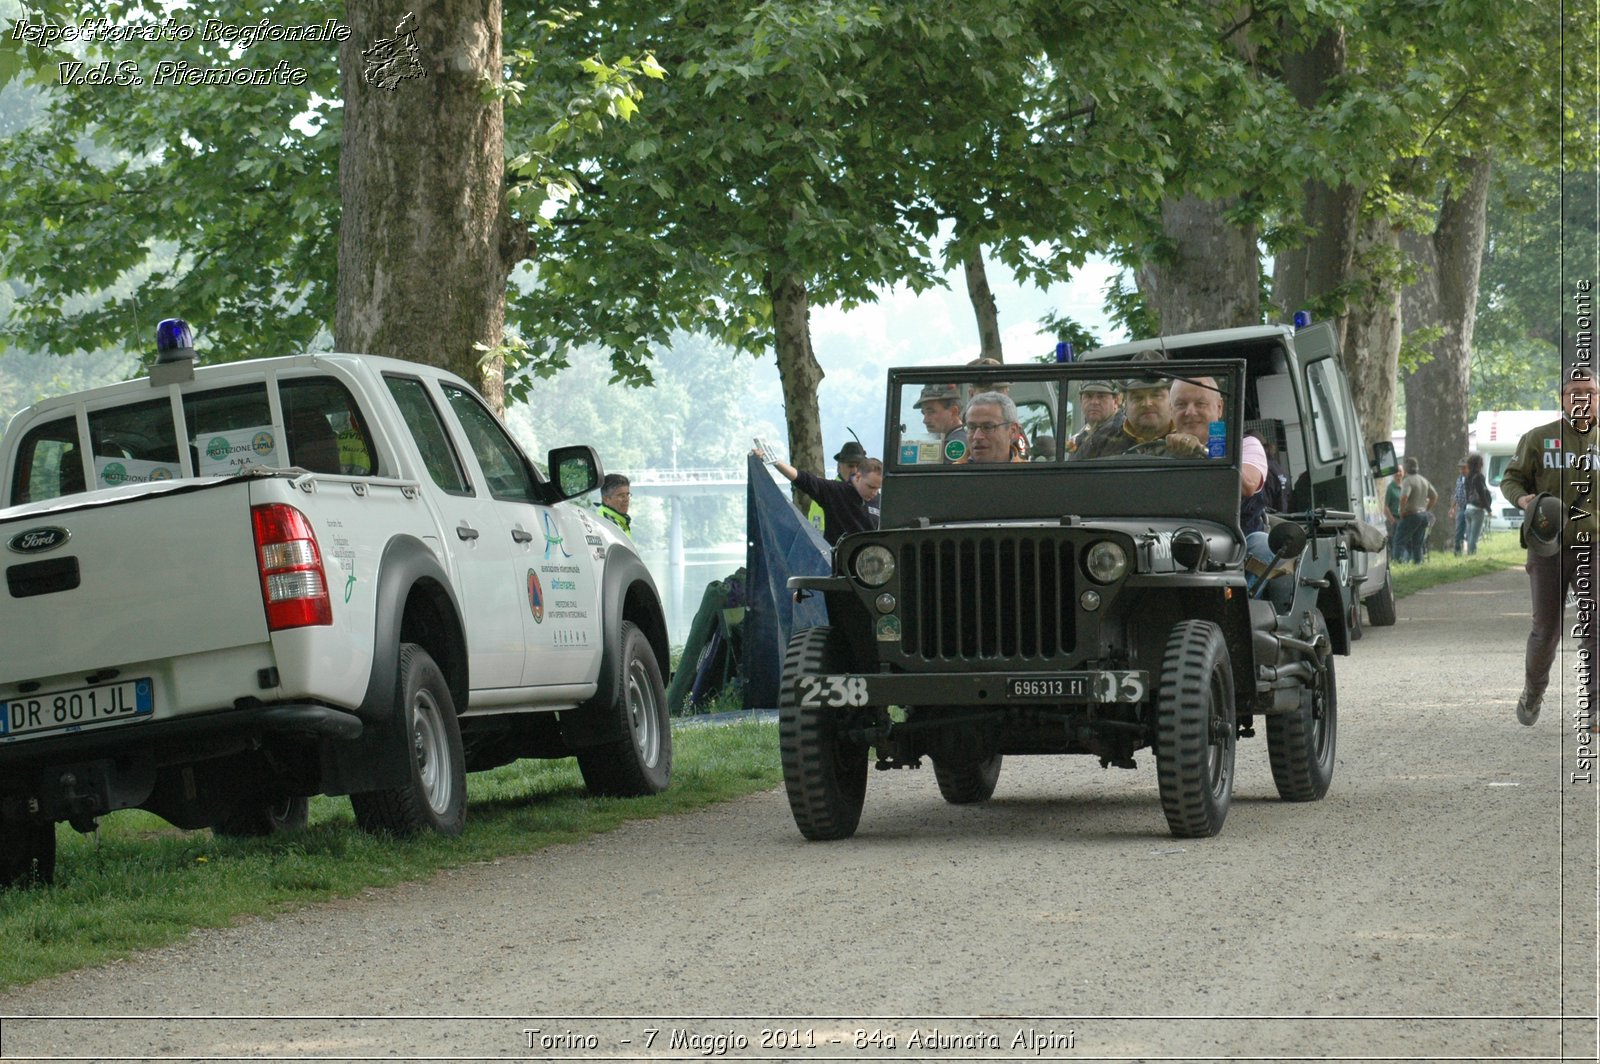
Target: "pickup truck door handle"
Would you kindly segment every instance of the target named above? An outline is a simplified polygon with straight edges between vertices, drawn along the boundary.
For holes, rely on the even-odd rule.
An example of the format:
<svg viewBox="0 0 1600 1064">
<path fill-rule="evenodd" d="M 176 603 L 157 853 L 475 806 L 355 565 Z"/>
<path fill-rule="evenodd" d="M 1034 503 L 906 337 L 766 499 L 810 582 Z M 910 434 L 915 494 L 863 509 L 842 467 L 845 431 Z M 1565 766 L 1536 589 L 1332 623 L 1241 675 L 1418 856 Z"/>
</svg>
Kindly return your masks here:
<svg viewBox="0 0 1600 1064">
<path fill-rule="evenodd" d="M 479 531 L 464 524 L 456 527 L 456 533 L 460 539 L 465 541 L 476 540 L 479 536 Z"/>
<path fill-rule="evenodd" d="M 512 528 L 511 535 L 514 541 L 518 543 L 528 543 L 532 541 L 533 537 L 532 533 L 526 531 L 519 528 Z"/>
</svg>

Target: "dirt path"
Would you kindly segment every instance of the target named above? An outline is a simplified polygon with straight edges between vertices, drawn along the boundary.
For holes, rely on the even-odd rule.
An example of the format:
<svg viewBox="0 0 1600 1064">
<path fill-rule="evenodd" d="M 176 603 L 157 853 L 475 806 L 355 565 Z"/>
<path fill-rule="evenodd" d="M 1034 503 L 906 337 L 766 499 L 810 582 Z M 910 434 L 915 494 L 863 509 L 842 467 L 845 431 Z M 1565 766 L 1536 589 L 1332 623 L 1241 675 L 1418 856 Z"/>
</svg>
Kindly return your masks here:
<svg viewBox="0 0 1600 1064">
<path fill-rule="evenodd" d="M 990 804 L 955 808 L 940 801 L 931 770 L 873 774 L 860 833 L 848 843 L 805 844 L 778 790 L 688 816 L 636 824 L 595 839 L 192 939 L 134 960 L 39 983 L 0 998 L 0 1056 L 566 1059 L 570 1057 L 1048 1059 L 1379 1056 L 1595 1058 L 1596 786 L 1574 782 L 1576 679 L 1530 730 L 1512 719 L 1527 621 L 1525 576 L 1513 571 L 1402 599 L 1398 627 L 1374 630 L 1339 662 L 1341 724 L 1334 787 L 1324 802 L 1294 806 L 1276 800 L 1262 736 L 1241 742 L 1234 806 L 1219 839 L 1178 842 L 1166 835 L 1147 754 L 1136 771 L 1102 770 L 1089 758 L 1010 758 Z"/>
</svg>

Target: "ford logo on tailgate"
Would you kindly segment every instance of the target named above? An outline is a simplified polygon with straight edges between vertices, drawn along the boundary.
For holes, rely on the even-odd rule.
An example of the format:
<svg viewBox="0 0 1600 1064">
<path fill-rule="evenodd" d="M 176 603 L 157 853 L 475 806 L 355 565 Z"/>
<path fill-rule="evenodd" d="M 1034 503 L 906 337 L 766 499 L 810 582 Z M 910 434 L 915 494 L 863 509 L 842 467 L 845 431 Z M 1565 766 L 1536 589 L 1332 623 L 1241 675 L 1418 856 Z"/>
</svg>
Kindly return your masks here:
<svg viewBox="0 0 1600 1064">
<path fill-rule="evenodd" d="M 8 543 L 10 549 L 18 553 L 29 554 L 45 552 L 64 544 L 70 537 L 70 532 L 63 528 L 51 526 L 29 529 L 11 537 Z"/>
</svg>

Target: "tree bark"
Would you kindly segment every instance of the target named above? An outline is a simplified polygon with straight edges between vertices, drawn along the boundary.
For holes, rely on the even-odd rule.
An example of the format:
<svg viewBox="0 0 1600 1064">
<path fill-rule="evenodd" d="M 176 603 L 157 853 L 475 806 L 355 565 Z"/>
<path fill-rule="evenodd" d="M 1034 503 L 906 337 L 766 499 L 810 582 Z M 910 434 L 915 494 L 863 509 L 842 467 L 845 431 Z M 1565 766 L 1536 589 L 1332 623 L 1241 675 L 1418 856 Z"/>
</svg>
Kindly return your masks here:
<svg viewBox="0 0 1600 1064">
<path fill-rule="evenodd" d="M 1392 268 L 1400 253 L 1400 231 L 1387 217 L 1365 217 L 1358 230 L 1354 270 L 1357 275 L 1368 279 L 1358 297 L 1352 301 L 1347 321 L 1346 339 L 1341 349 L 1368 454 L 1372 443 L 1392 439 L 1401 337 L 1401 288 Z"/>
<path fill-rule="evenodd" d="M 964 260 L 965 275 L 969 296 L 976 317 L 980 342 L 980 357 L 1004 361 L 996 303 L 987 278 L 982 246 L 975 243 Z"/>
<path fill-rule="evenodd" d="M 475 343 L 492 347 L 501 343 L 510 253 L 504 199 L 504 126 L 500 100 L 484 98 L 484 86 L 502 79 L 501 3 L 497 0 L 438 0 L 411 20 L 420 74 L 385 88 L 367 78 L 364 55 L 384 41 L 405 42 L 397 27 L 416 6 L 408 0 L 351 0 L 346 9 L 351 35 L 339 48 L 344 106 L 340 169 L 341 210 L 335 338 L 338 349 L 394 357 L 447 368 L 475 384 L 498 410 L 503 402 L 503 361 L 475 349 Z M 409 67 L 404 48 L 397 70 Z"/>
<path fill-rule="evenodd" d="M 1486 209 L 1491 164 L 1487 155 L 1464 160 L 1458 178 L 1446 191 L 1432 238 L 1408 237 L 1404 242 L 1422 267 L 1422 277 L 1404 293 L 1403 312 L 1408 333 L 1421 328 L 1439 328 L 1439 336 L 1426 348 L 1431 358 L 1406 376 L 1407 454 L 1418 458 L 1422 472 L 1440 492 L 1439 518 L 1428 541 L 1437 549 L 1448 545 L 1454 530 L 1448 518 L 1448 502 L 1460 460 L 1467 450 L 1467 398 L 1478 285 L 1486 228 Z"/>
<path fill-rule="evenodd" d="M 1145 262 L 1135 270 L 1138 284 L 1162 334 L 1168 334 L 1260 324 L 1261 319 L 1260 296 L 1260 266 L 1255 226 L 1240 228 L 1225 222 L 1224 215 L 1233 200 L 1209 201 L 1186 195 L 1182 200 L 1163 202 L 1162 227 L 1170 246 L 1170 254 Z"/>
<path fill-rule="evenodd" d="M 1315 179 L 1304 182 L 1304 220 L 1312 232 L 1304 245 L 1279 253 L 1274 266 L 1273 301 L 1288 321 L 1296 310 L 1307 309 L 1333 320 L 1341 351 L 1345 346 L 1349 305 L 1344 295 L 1352 279 L 1361 199 L 1360 190 L 1347 184 L 1332 185 Z M 1345 72 L 1347 55 L 1346 40 L 1342 28 L 1325 31 L 1309 51 L 1283 57 L 1283 79 L 1300 105 L 1309 112 L 1320 105 L 1332 82 Z"/>
<path fill-rule="evenodd" d="M 809 334 L 808 294 L 804 280 L 792 273 L 775 275 L 768 273 L 767 284 L 773 311 L 777 358 L 786 416 L 791 464 L 796 468 L 808 470 L 819 476 L 826 476 L 820 426 L 818 394 L 824 374 L 814 355 Z"/>
</svg>

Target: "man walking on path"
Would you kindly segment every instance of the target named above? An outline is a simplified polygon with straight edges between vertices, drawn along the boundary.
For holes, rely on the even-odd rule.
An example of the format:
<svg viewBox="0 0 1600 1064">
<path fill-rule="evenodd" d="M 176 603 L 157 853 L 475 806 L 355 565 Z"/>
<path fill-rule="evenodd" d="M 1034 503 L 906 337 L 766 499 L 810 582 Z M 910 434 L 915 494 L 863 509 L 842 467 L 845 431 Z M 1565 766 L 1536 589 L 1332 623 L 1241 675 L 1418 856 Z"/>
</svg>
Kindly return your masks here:
<svg viewBox="0 0 1600 1064">
<path fill-rule="evenodd" d="M 1595 420 L 1600 393 L 1588 369 L 1571 369 L 1561 391 L 1564 418 L 1532 429 L 1522 437 L 1500 484 L 1504 498 L 1526 512 L 1521 541 L 1529 548 L 1526 563 L 1532 601 L 1532 621 L 1525 654 L 1525 682 L 1516 707 L 1517 720 L 1530 726 L 1537 721 L 1552 664 L 1562 636 L 1562 613 L 1569 588 L 1578 596 L 1577 620 L 1572 633 L 1579 638 L 1578 675 L 1583 696 L 1592 691 L 1590 672 L 1596 665 L 1597 642 L 1596 593 L 1596 540 L 1600 535 L 1596 514 L 1595 476 L 1600 461 Z M 1538 503 L 1545 493 L 1559 500 L 1558 519 L 1551 522 Z M 1550 525 L 1548 537 L 1540 537 L 1533 525 L 1536 518 Z M 1540 539 L 1555 538 L 1542 551 Z"/>
</svg>

